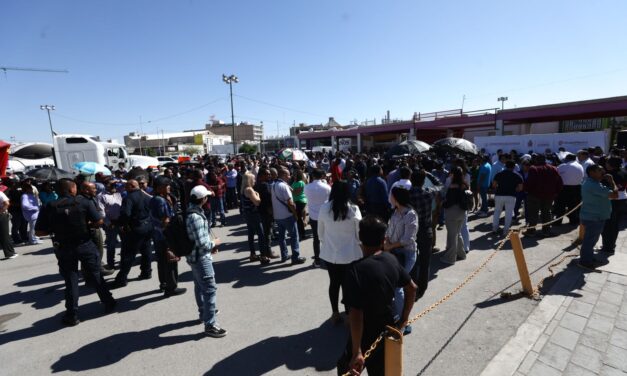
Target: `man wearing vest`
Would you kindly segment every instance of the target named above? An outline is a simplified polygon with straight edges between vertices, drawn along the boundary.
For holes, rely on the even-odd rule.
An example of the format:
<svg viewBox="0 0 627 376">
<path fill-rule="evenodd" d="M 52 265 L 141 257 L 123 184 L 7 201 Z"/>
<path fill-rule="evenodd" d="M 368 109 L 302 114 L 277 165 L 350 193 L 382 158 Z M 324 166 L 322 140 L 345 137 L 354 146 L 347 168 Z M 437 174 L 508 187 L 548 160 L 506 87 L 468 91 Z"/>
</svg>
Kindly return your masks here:
<svg viewBox="0 0 627 376">
<path fill-rule="evenodd" d="M 61 179 L 58 184 L 60 196 L 58 200 L 48 204 L 38 219 L 36 227 L 37 234 L 41 236 L 52 234 L 55 253 L 58 260 L 59 270 L 65 281 L 65 299 L 66 313 L 63 317 L 62 321 L 65 325 L 74 326 L 80 322 L 78 316 L 78 300 L 79 296 L 78 283 L 78 261 L 84 266 L 85 273 L 84 277 L 95 288 L 98 295 L 105 308 L 105 314 L 113 311 L 116 304 L 100 273 L 100 256 L 96 247 L 91 238 L 90 229 L 100 227 L 103 222 L 102 215 L 91 201 L 84 200 L 80 201 L 76 200 L 77 186 L 71 179 Z"/>
</svg>

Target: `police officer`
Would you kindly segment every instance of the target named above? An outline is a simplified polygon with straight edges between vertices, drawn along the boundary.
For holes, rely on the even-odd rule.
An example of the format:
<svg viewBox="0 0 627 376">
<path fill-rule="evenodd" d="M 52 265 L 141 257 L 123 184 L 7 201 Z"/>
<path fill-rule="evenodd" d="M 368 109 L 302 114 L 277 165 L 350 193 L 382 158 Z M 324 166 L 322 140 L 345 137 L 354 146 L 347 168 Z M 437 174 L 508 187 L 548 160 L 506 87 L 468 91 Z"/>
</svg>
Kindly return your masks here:
<svg viewBox="0 0 627 376">
<path fill-rule="evenodd" d="M 84 181 L 86 182 L 81 183 L 79 194 L 75 197 L 79 201 L 87 201 L 87 205 L 94 205 L 104 219 L 104 210 L 96 200 L 97 187 L 95 183 Z M 113 270 L 105 267 L 102 262 L 104 253 L 104 243 L 102 233 L 100 228 L 91 228 L 90 231 L 92 239 L 98 250 L 100 256 L 101 270 L 101 275 L 108 276 L 114 273 Z M 84 267 L 83 268 L 83 274 L 85 274 Z"/>
<path fill-rule="evenodd" d="M 120 230 L 122 242 L 120 269 L 112 285 L 113 288 L 126 287 L 128 275 L 135 259 L 137 252 L 141 254 L 140 274 L 138 279 L 143 280 L 151 278 L 151 261 L 150 242 L 152 230 L 152 225 L 150 217 L 150 209 L 149 205 L 151 196 L 142 190 L 140 188 L 138 181 L 134 179 L 128 179 L 126 186 L 127 195 L 123 200 L 120 215 Z"/>
<path fill-rule="evenodd" d="M 39 217 L 36 227 L 37 234 L 43 236 L 52 234 L 54 247 L 61 275 L 65 281 L 66 313 L 63 317 L 62 321 L 65 325 L 74 326 L 80 322 L 78 318 L 78 260 L 84 265 L 85 273 L 84 277 L 95 288 L 98 295 L 105 308 L 105 313 L 109 313 L 114 310 L 116 303 L 105 283 L 100 273 L 100 256 L 96 247 L 91 238 L 90 229 L 101 226 L 104 218 L 91 201 L 76 199 L 77 187 L 73 181 L 68 179 L 61 179 L 58 183 L 60 199 L 49 203 Z"/>
</svg>

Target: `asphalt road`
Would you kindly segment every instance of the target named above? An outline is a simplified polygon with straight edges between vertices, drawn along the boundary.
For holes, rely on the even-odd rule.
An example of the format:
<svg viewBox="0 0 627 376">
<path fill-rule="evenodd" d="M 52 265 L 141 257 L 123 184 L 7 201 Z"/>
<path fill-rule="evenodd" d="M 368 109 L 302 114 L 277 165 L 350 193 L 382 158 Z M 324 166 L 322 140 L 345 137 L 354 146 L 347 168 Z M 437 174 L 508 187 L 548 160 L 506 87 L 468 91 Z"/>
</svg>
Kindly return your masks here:
<svg viewBox="0 0 627 376">
<path fill-rule="evenodd" d="M 245 226 L 232 210 L 227 220 L 234 224 L 214 231 L 225 243 L 214 260 L 218 290 L 219 323 L 230 332 L 222 339 L 205 338 L 198 321 L 189 266 L 184 262 L 179 263 L 181 286 L 189 288 L 185 294 L 167 299 L 158 294 L 155 262 L 152 280 L 138 281 L 139 267 L 132 268 L 130 285 L 112 292 L 119 303 L 116 313 L 103 317 L 103 308 L 93 290 L 81 287 L 80 310 L 81 325 L 67 329 L 59 323 L 64 309 L 63 287 L 49 239 L 39 246 L 18 247 L 20 258 L 0 261 L 0 375 L 33 375 L 79 372 L 97 375 L 262 375 L 334 375 L 336 361 L 346 342 L 347 327 L 333 326 L 327 322 L 331 312 L 327 294 L 328 278 L 325 270 L 312 268 L 310 258 L 313 254 L 311 238 L 301 242 L 301 253 L 309 258 L 307 264 L 294 266 L 274 262 L 267 266 L 249 262 Z M 477 375 L 524 321 L 538 302 L 524 298 L 505 300 L 500 298 L 500 291 L 516 292 L 520 289 L 512 250 L 508 245 L 465 287 L 449 300 L 414 324 L 413 333 L 404 339 L 404 375 Z M 440 269 L 436 256 L 433 261 L 433 278 L 423 299 L 415 305 L 414 314 L 429 306 L 457 285 L 483 261 L 494 247 L 497 240 L 486 234 L 489 219 L 475 219 L 470 222 L 472 245 L 468 259 L 453 266 Z M 573 227 L 567 225 L 557 229 L 564 235 L 540 240 L 523 239 L 530 271 L 541 270 L 531 276 L 534 283 L 547 274 L 546 264 L 562 255 L 576 234 Z M 438 231 L 438 246 L 443 248 L 446 231 Z"/>
</svg>

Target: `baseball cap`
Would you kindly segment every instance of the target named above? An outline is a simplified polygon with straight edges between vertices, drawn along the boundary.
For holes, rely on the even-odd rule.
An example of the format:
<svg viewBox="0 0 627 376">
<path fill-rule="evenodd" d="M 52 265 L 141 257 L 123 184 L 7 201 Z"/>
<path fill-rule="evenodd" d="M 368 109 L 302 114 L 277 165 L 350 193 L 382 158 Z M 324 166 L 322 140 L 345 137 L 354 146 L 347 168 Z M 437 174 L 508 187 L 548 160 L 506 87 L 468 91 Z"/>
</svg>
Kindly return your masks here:
<svg viewBox="0 0 627 376">
<path fill-rule="evenodd" d="M 190 195 L 192 198 L 199 199 L 212 195 L 212 192 L 210 191 L 205 187 L 201 185 L 197 185 L 199 186 L 196 186 L 191 190 Z"/>
</svg>

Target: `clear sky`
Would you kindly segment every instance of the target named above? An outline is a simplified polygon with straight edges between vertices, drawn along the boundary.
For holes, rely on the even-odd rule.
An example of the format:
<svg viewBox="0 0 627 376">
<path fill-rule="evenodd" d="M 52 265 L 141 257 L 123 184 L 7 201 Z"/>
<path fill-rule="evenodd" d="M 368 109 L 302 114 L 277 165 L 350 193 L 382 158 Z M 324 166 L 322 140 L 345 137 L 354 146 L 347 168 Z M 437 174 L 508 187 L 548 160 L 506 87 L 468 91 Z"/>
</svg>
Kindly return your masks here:
<svg viewBox="0 0 627 376">
<path fill-rule="evenodd" d="M 236 121 L 263 121 L 267 135 L 284 134 L 292 122 L 321 123 L 333 116 L 342 124 L 381 117 L 390 109 L 392 118 L 410 119 L 414 111 L 427 112 L 460 108 L 465 94 L 465 110 L 496 108 L 498 96 L 509 96 L 508 107 L 627 95 L 627 33 L 625 26 L 626 0 L 435 1 L 309 0 L 238 0 L 218 1 L 180 0 L 54 1 L 3 0 L 0 4 L 0 66 L 68 69 L 70 73 L 0 72 L 0 139 L 26 141 L 50 141 L 46 114 L 38 106 L 51 103 L 57 108 L 52 117 L 55 132 L 93 134 L 120 140 L 125 133 L 140 130 L 140 116 L 146 133 L 202 128 L 211 116 L 230 122 L 228 87 L 221 80 L 222 73 L 236 74 L 241 81 L 234 86 Z"/>
</svg>

